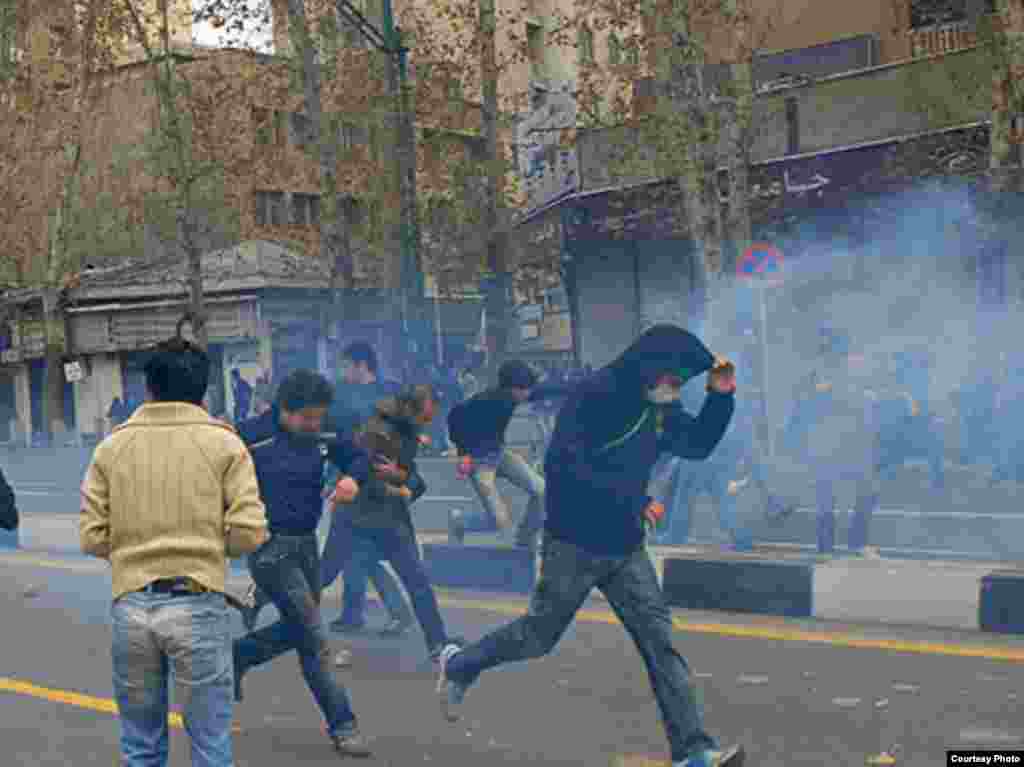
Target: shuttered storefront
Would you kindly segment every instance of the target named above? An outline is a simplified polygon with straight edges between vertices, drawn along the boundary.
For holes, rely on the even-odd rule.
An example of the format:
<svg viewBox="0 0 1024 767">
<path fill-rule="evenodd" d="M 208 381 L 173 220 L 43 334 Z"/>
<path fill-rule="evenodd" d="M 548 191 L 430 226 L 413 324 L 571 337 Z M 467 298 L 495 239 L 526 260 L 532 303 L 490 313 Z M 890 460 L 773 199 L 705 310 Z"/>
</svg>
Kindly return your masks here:
<svg viewBox="0 0 1024 767">
<path fill-rule="evenodd" d="M 145 348 L 175 335 L 177 323 L 182 314 L 183 306 L 157 304 L 105 311 L 78 310 L 71 319 L 76 352 L 84 354 L 120 350 L 128 351 Z M 257 325 L 255 298 L 243 301 L 211 302 L 207 305 L 208 317 L 208 332 L 211 342 L 235 341 L 256 336 Z M 190 329 L 186 325 L 185 334 L 189 335 Z"/>
</svg>

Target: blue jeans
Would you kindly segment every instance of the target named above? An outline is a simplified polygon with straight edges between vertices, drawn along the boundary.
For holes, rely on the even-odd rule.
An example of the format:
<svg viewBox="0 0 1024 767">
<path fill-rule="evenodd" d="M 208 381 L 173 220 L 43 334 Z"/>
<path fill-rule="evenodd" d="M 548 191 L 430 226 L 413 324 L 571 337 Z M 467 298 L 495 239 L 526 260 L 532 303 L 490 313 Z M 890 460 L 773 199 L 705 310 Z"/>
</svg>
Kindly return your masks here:
<svg viewBox="0 0 1024 767">
<path fill-rule="evenodd" d="M 454 682 L 471 685 L 483 671 L 505 664 L 544 656 L 552 651 L 593 589 L 598 588 L 603 592 L 638 649 L 646 667 L 669 742 L 673 761 L 680 761 L 702 750 L 716 748 L 715 741 L 703 730 L 703 714 L 686 662 L 674 647 L 672 617 L 658 582 L 654 567 L 643 546 L 628 556 L 597 556 L 568 543 L 545 537 L 542 550 L 541 568 L 528 611 L 524 616 L 498 629 L 456 654 L 447 664 L 446 673 Z"/>
<path fill-rule="evenodd" d="M 306 682 L 322 712 L 331 736 L 355 729 L 356 721 L 345 688 L 336 681 L 331 664 L 330 650 L 326 631 L 320 615 L 320 566 L 316 536 L 312 533 L 304 536 L 285 536 L 273 534 L 269 541 L 249 557 L 249 567 L 256 585 L 271 599 L 281 617 L 277 622 L 257 630 L 234 642 L 233 652 L 236 673 L 240 676 L 252 669 L 293 650 L 298 652 L 301 669 Z"/>
<path fill-rule="evenodd" d="M 408 620 L 410 610 L 395 578 L 378 560 L 374 562 L 358 576 L 348 567 L 352 554 L 353 527 L 348 517 L 343 511 L 336 511 L 332 515 L 330 529 L 324 546 L 321 564 L 321 588 L 326 589 L 345 571 L 345 588 L 343 593 L 341 622 L 353 625 L 362 625 L 365 621 L 365 604 L 356 608 L 351 599 L 351 583 L 357 577 L 362 579 L 361 590 L 365 596 L 367 577 L 372 581 L 391 618 L 404 621 Z"/>
<path fill-rule="evenodd" d="M 172 678 L 181 695 L 184 723 L 191 740 L 191 763 L 196 767 L 230 767 L 234 764 L 231 731 L 234 704 L 229 611 L 222 594 L 166 594 L 133 592 L 116 599 L 111 608 L 113 634 L 112 653 L 114 691 L 120 714 L 122 767 L 154 767 L 167 764 L 169 753 L 168 721 L 169 705 L 168 681 Z"/>
<path fill-rule="evenodd" d="M 355 526 L 352 546 L 353 552 L 349 567 L 349 577 L 346 581 L 346 602 L 352 604 L 354 611 L 361 611 L 365 603 L 367 572 L 383 558 L 391 563 L 410 596 L 415 613 L 424 633 L 429 653 L 438 650 L 448 639 L 433 589 L 420 558 L 414 531 L 410 527 L 374 529 Z"/>
</svg>

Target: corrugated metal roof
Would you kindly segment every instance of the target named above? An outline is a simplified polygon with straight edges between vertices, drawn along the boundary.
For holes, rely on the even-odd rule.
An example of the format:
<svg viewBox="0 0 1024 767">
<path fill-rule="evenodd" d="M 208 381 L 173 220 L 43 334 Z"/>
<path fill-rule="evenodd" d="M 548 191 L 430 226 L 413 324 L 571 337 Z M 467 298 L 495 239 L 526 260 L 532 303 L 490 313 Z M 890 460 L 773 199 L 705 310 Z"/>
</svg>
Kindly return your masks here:
<svg viewBox="0 0 1024 767">
<path fill-rule="evenodd" d="M 297 253 L 278 243 L 265 240 L 252 240 L 206 254 L 202 257 L 203 289 L 208 294 L 281 287 L 321 289 L 329 286 L 330 270 L 317 259 Z M 77 285 L 70 293 L 74 303 L 112 298 L 127 299 L 181 294 L 187 291 L 188 270 L 186 260 L 182 258 L 158 263 L 132 262 L 104 269 L 96 269 L 83 272 Z"/>
</svg>

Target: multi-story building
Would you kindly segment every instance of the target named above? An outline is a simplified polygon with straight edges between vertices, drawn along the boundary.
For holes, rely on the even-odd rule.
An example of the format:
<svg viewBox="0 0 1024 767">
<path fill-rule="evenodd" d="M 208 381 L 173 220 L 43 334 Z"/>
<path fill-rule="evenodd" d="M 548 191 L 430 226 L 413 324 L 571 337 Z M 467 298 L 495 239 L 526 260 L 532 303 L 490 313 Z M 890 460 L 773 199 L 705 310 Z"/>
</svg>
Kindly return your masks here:
<svg viewBox="0 0 1024 767">
<path fill-rule="evenodd" d="M 166 174 L 151 150 L 161 116 L 152 85 L 153 71 L 137 50 L 119 49 L 117 60 L 100 72 L 74 132 L 68 126 L 77 70 L 50 66 L 38 40 L 61 31 L 60 23 L 36 17 L 32 26 L 19 25 L 16 40 L 37 53 L 21 55 L 21 80 L 1 92 L 21 96 L 21 105 L 6 104 L 7 114 L 28 118 L 3 124 L 12 140 L 1 148 L 6 193 L 18 186 L 17 205 L 6 206 L 1 251 L 9 271 L 8 284 L 49 287 L 69 303 L 69 353 L 94 355 L 99 378 L 68 385 L 65 412 L 77 413 L 80 430 L 90 431 L 113 395 L 133 389 L 133 352 L 153 339 L 133 331 L 109 335 L 110 323 L 135 327 L 154 302 L 171 315 L 184 309 L 185 286 L 150 288 L 129 299 L 115 292 L 107 306 L 76 313 L 74 302 L 87 301 L 76 282 L 84 279 L 99 296 L 104 279 L 122 279 L 115 265 L 128 260 L 140 269 L 174 260 L 178 253 Z M 292 258 L 315 259 L 319 252 L 322 202 L 318 157 L 310 141 L 301 88 L 293 88 L 289 64 L 280 57 L 186 46 L 190 36 L 183 19 L 174 60 L 178 77 L 189 82 L 191 94 L 180 103 L 191 124 L 195 169 L 214 170 L 197 190 L 197 239 L 202 250 L 228 252 L 235 243 L 272 241 Z M 395 208 L 382 181 L 390 178 L 390 156 L 376 100 L 383 86 L 369 72 L 364 56 L 343 57 L 334 76 L 324 78 L 325 129 L 338 145 L 339 202 L 346 212 L 356 289 L 374 295 L 397 284 L 397 250 L 388 238 Z M 432 215 L 424 218 L 424 264 L 443 285 L 453 282 L 436 273 L 460 259 L 458 240 L 441 201 L 455 186 L 447 175 L 452 163 L 475 152 L 473 110 L 462 108 L 436 120 L 429 136 L 419 127 L 420 200 Z M 17 405 L 20 432 L 41 430 L 42 365 L 45 352 L 42 307 L 50 292 L 30 290 L 5 303 L 3 363 L 0 367 L 0 411 L 7 400 Z M 297 339 L 313 350 L 312 360 L 319 365 L 330 357 L 316 351 L 324 339 L 321 320 L 305 313 L 266 329 L 274 352 L 269 369 L 278 372 Z M 253 325 L 224 335 L 219 331 L 237 327 L 220 316 L 233 310 L 221 301 L 210 329 L 213 346 L 252 344 Z M 471 335 L 479 325 L 478 317 L 463 322 L 444 305 L 441 326 L 456 335 Z M 69 135 L 81 143 L 74 186 L 65 209 L 60 202 L 73 168 L 65 151 Z M 57 209 L 65 211 L 65 231 L 73 245 L 58 264 L 54 260 Z M 352 298 L 345 301 L 346 320 L 352 325 L 363 311 L 381 317 L 381 305 Z M 82 322 L 98 319 L 108 332 L 82 329 Z M 340 341 L 347 333 L 342 329 L 329 333 Z M 102 392 L 92 390 L 102 378 Z M 225 365 L 235 352 L 226 350 Z"/>
</svg>

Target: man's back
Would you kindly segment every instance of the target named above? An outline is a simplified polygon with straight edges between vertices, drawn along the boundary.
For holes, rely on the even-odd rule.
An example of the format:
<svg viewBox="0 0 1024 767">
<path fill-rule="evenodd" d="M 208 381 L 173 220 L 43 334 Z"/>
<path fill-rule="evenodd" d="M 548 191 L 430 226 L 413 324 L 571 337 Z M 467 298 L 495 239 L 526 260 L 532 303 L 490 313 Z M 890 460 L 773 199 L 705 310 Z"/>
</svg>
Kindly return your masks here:
<svg viewBox="0 0 1024 767">
<path fill-rule="evenodd" d="M 212 418 L 198 406 L 182 403 L 154 403 L 145 405 L 98 446 L 82 486 L 83 501 L 81 531 L 83 551 L 112 561 L 114 598 L 161 578 L 190 577 L 212 591 L 223 592 L 227 556 L 240 556 L 256 549 L 266 537 L 266 519 L 250 455 L 231 427 Z"/>
</svg>

